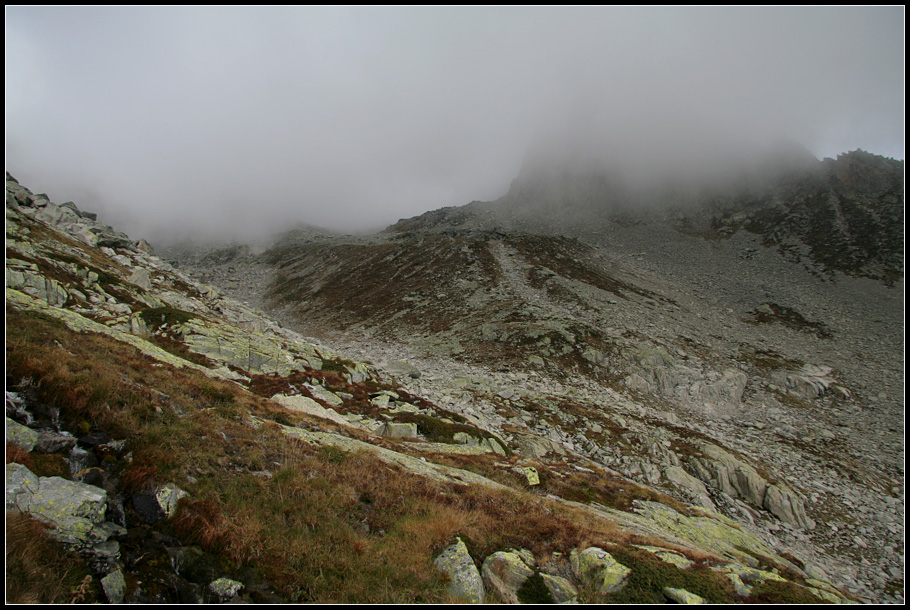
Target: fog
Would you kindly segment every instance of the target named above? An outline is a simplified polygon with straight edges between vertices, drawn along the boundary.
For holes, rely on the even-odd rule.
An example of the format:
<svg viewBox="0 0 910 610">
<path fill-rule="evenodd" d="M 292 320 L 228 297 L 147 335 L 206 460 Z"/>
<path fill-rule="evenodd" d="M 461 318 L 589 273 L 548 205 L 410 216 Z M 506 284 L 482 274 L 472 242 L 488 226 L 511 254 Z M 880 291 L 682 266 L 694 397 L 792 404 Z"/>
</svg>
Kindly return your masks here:
<svg viewBox="0 0 910 610">
<path fill-rule="evenodd" d="M 904 7 L 861 8 L 516 8 L 347 8 L 7 7 L 6 12 L 6 167 L 23 185 L 58 202 L 70 200 L 135 238 L 186 235 L 256 236 L 300 223 L 346 231 L 373 230 L 428 210 L 503 196 L 527 159 L 616 167 L 646 179 L 661 171 L 697 172 L 782 139 L 798 143 L 820 158 L 858 149 L 904 159 Z"/>
</svg>

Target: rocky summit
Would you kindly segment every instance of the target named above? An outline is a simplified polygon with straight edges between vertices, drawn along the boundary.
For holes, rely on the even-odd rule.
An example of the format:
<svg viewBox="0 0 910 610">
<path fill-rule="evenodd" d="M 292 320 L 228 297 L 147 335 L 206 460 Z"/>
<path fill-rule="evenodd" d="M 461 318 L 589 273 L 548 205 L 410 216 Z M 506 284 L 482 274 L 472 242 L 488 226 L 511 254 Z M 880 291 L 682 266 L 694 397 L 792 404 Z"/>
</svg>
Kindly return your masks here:
<svg viewBox="0 0 910 610">
<path fill-rule="evenodd" d="M 903 163 L 857 151 L 822 161 L 795 154 L 713 185 L 628 186 L 616 175 L 527 166 L 503 199 L 428 212 L 373 235 L 344 235 L 308 229 L 293 230 L 267 245 L 149 244 L 117 232 L 72 203 L 56 204 L 7 177 L 7 575 L 21 601 L 434 603 L 439 602 L 777 603 L 904 602 Z"/>
</svg>

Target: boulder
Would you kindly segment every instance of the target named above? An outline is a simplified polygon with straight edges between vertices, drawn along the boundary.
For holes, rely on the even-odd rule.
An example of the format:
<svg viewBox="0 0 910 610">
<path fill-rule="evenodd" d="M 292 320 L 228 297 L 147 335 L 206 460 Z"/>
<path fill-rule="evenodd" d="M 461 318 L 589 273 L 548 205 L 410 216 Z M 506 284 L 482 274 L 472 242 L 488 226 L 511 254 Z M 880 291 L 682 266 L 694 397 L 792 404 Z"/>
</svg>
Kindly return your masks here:
<svg viewBox="0 0 910 610">
<path fill-rule="evenodd" d="M 95 531 L 104 521 L 106 509 L 107 493 L 104 489 L 74 481 L 69 481 L 60 477 L 40 477 L 37 491 L 28 498 L 25 511 L 38 519 L 54 525 L 53 536 L 59 540 L 79 546 L 86 546 L 105 538 L 101 528 Z M 18 506 L 21 496 L 16 499 Z"/>
<path fill-rule="evenodd" d="M 26 452 L 31 452 L 37 444 L 39 436 L 38 432 L 11 419 L 6 416 L 6 438 L 7 442 L 11 442 L 18 446 Z"/>
<path fill-rule="evenodd" d="M 148 270 L 139 266 L 138 268 L 134 269 L 129 280 L 132 283 L 146 291 L 152 290 L 152 286 L 150 276 Z"/>
<path fill-rule="evenodd" d="M 663 593 L 666 598 L 671 601 L 678 604 L 702 604 L 707 603 L 705 599 L 684 589 L 665 587 L 663 589 Z"/>
<path fill-rule="evenodd" d="M 558 604 L 574 602 L 578 595 L 578 591 L 574 584 L 565 578 L 555 575 L 541 573 L 540 575 L 550 594 L 554 602 Z"/>
<path fill-rule="evenodd" d="M 213 581 L 209 584 L 210 591 L 223 600 L 225 600 L 235 597 L 243 586 L 243 583 L 227 578 L 220 578 Z"/>
<path fill-rule="evenodd" d="M 805 529 L 812 530 L 816 527 L 816 523 L 806 515 L 804 501 L 791 491 L 781 486 L 773 485 L 767 489 L 762 506 L 783 522 Z"/>
<path fill-rule="evenodd" d="M 6 511 L 12 510 L 27 511 L 32 497 L 39 490 L 39 478 L 30 471 L 26 466 L 15 463 L 6 464 Z"/>
<path fill-rule="evenodd" d="M 118 569 L 102 578 L 101 581 L 102 588 L 108 600 L 111 604 L 119 604 L 123 603 L 126 589 L 126 583 L 122 571 Z"/>
<path fill-rule="evenodd" d="M 580 552 L 573 548 L 570 558 L 573 571 L 578 579 L 583 583 L 593 585 L 598 593 L 605 594 L 621 590 L 625 584 L 628 577 L 631 573 L 631 569 L 621 564 L 607 552 L 597 547 L 590 547 Z"/>
<path fill-rule="evenodd" d="M 439 570 L 446 574 L 449 580 L 447 589 L 450 595 L 457 600 L 472 603 L 483 603 L 485 594 L 484 584 L 479 570 L 471 557 L 465 544 L 459 537 L 455 542 L 444 550 L 434 561 Z"/>
<path fill-rule="evenodd" d="M 321 386 L 309 384 L 305 384 L 305 386 L 310 393 L 317 399 L 327 403 L 333 406 L 339 406 L 343 404 L 343 399 L 334 393 Z"/>
<path fill-rule="evenodd" d="M 379 430 L 379 434 L 386 437 L 395 438 L 416 438 L 418 435 L 417 423 L 405 422 L 384 422 Z"/>
<path fill-rule="evenodd" d="M 520 466 L 515 468 L 515 471 L 525 476 L 527 480 L 528 485 L 531 486 L 539 485 L 540 483 L 539 475 L 535 467 L 528 466 Z"/>
<path fill-rule="evenodd" d="M 386 370 L 392 374 L 398 376 L 406 376 L 415 379 L 420 378 L 421 374 L 420 370 L 416 367 L 406 362 L 400 361 L 397 361 L 390 363 L 386 366 Z"/>
<path fill-rule="evenodd" d="M 525 562 L 518 553 L 500 551 L 491 555 L 484 560 L 481 572 L 486 589 L 494 593 L 503 603 L 519 603 L 518 591 L 528 578 L 534 574 L 533 570 L 527 566 Z"/>
<path fill-rule="evenodd" d="M 270 399 L 289 409 L 302 412 L 338 423 L 346 426 L 351 425 L 349 421 L 332 409 L 327 409 L 311 398 L 303 396 L 296 396 L 280 394 L 276 394 Z"/>
</svg>

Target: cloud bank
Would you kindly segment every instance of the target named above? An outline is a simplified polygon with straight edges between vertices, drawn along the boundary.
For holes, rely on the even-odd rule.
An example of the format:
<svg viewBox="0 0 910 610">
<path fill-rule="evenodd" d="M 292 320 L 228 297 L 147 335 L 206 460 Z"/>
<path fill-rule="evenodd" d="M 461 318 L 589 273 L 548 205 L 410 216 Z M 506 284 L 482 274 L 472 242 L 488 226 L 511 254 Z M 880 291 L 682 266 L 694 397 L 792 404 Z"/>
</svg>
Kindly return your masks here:
<svg viewBox="0 0 910 610">
<path fill-rule="evenodd" d="M 27 187 L 48 193 L 54 201 L 72 200 L 135 237 L 170 233 L 254 235 L 302 223 L 349 231 L 375 229 L 431 209 L 504 195 L 529 151 L 548 145 L 577 153 L 592 144 L 631 165 L 660 159 L 701 158 L 720 142 L 739 143 L 788 137 L 822 158 L 858 148 L 904 158 L 904 7 L 842 8 L 343 8 L 11 7 L 6 10 L 6 168 Z"/>
</svg>

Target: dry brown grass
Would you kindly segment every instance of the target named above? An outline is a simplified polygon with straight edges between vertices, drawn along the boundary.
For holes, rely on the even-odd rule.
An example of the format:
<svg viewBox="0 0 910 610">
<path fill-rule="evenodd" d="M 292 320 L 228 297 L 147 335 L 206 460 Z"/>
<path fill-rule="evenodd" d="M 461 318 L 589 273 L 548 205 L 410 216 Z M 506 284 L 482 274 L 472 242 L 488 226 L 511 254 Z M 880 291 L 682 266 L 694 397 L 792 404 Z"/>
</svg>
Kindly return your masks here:
<svg viewBox="0 0 910 610">
<path fill-rule="evenodd" d="M 121 465 L 120 475 L 124 491 L 146 490 L 165 483 L 175 483 L 189 492 L 173 518 L 158 525 L 188 544 L 198 544 L 236 567 L 253 566 L 288 600 L 298 602 L 348 603 L 439 603 L 449 598 L 432 558 L 457 535 L 464 538 L 476 559 L 505 548 L 529 548 L 538 558 L 567 553 L 576 546 L 628 542 L 628 536 L 606 521 L 555 503 L 525 490 L 499 491 L 484 487 L 437 483 L 384 463 L 370 452 L 348 453 L 333 447 L 315 447 L 285 436 L 276 424 L 252 426 L 251 417 L 305 426 L 314 424 L 303 415 L 287 411 L 233 383 L 210 379 L 199 372 L 155 364 L 132 348 L 102 336 L 75 333 L 49 319 L 10 312 L 7 349 L 9 383 L 28 377 L 35 379 L 39 399 L 61 408 L 63 421 L 90 424 L 128 441 L 133 460 Z M 363 399 L 368 398 L 369 384 L 350 387 Z M 495 465 L 479 460 L 480 471 L 493 469 Z"/>
<path fill-rule="evenodd" d="M 66 551 L 61 544 L 49 538 L 47 534 L 47 526 L 22 513 L 16 512 L 6 512 L 6 602 L 16 604 L 72 603 L 99 601 L 98 584 L 93 582 L 85 564 L 73 553 Z"/>
</svg>

